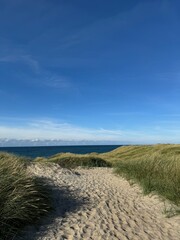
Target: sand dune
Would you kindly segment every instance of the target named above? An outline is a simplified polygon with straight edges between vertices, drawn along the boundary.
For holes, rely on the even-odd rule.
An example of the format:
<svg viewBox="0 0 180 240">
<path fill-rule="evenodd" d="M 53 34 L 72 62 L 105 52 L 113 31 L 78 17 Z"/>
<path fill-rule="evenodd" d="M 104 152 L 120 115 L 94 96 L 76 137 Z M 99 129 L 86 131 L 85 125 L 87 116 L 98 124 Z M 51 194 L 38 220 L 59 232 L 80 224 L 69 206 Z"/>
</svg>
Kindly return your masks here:
<svg viewBox="0 0 180 240">
<path fill-rule="evenodd" d="M 23 239 L 36 240 L 62 240 L 66 239 L 71 240 L 87 239 L 100 240 L 100 239 L 107 240 L 176 240 L 180 240 L 180 217 L 165 218 L 163 214 L 164 204 L 154 196 L 143 196 L 139 187 L 130 185 L 127 181 L 113 174 L 111 169 L 104 168 L 84 169 L 77 169 L 72 171 L 61 168 L 55 164 L 49 167 L 36 164 L 31 166 L 30 170 L 33 174 L 47 178 L 48 181 L 52 188 L 52 193 L 54 197 L 54 202 L 55 210 L 47 217 L 43 220 L 39 226 L 27 228 Z"/>
</svg>

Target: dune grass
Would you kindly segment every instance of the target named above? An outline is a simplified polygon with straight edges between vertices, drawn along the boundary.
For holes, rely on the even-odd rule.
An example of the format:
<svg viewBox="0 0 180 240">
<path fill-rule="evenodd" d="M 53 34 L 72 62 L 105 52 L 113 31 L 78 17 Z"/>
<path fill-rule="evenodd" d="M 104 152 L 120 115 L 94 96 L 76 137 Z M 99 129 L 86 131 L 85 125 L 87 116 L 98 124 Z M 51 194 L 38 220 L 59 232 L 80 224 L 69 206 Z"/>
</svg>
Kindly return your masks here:
<svg viewBox="0 0 180 240">
<path fill-rule="evenodd" d="M 149 155 L 151 155 L 158 152 L 164 153 L 165 157 L 167 154 L 168 156 L 171 155 L 172 149 L 170 149 L 175 147 L 175 146 L 180 148 L 180 145 L 156 144 L 158 145 L 141 145 L 123 146 L 118 148 L 110 152 L 100 154 L 100 158 L 101 157 L 112 163 L 116 163 L 120 161 L 121 160 L 128 160 L 130 159 L 137 160 L 141 158 L 144 158 L 144 156 Z M 166 152 L 163 152 L 164 151 Z"/>
<path fill-rule="evenodd" d="M 17 157 L 13 155 L 5 153 L 0 153 L 0 239 L 3 240 L 7 239 L 8 240 L 13 239 L 18 232 L 22 228 L 27 224 L 33 223 L 37 220 L 50 209 L 50 201 L 47 193 L 47 189 L 42 181 L 36 178 L 29 175 L 26 168 L 27 162 L 23 158 Z"/>
<path fill-rule="evenodd" d="M 35 160 L 41 162 L 51 162 L 58 163 L 62 167 L 71 168 L 75 168 L 79 166 L 88 167 L 113 167 L 118 174 L 128 179 L 141 185 L 143 188 L 145 194 L 152 193 L 157 194 L 163 198 L 168 200 L 180 208 L 180 145 L 170 144 L 158 144 L 156 145 L 125 146 L 124 146 L 107 153 L 93 153 L 81 155 L 82 154 L 63 153 L 57 154 L 46 159 L 40 158 Z"/>
<path fill-rule="evenodd" d="M 143 188 L 145 193 L 155 193 L 175 204 L 178 208 L 177 212 L 179 211 L 180 203 L 180 145 L 172 145 L 168 144 L 166 145 L 130 146 L 126 146 L 118 148 L 110 152 L 101 154 L 94 153 L 81 155 L 82 154 L 63 153 L 57 154 L 48 158 L 36 158 L 33 162 L 52 163 L 56 163 L 65 168 L 88 167 L 113 167 L 116 173 L 126 178 L 131 181 L 139 183 Z M 40 180 L 29 175 L 27 171 L 28 162 L 24 159 L 7 153 L 0 153 L 0 240 L 10 240 L 27 224 L 33 223 L 37 220 L 50 209 L 49 195 L 45 184 Z"/>
<path fill-rule="evenodd" d="M 59 153 L 61 154 L 57 154 L 48 158 L 36 158 L 35 161 L 41 162 L 54 163 L 59 164 L 61 167 L 66 168 L 87 167 L 85 168 L 94 167 L 111 167 L 112 165 L 111 163 L 93 154 L 87 154 L 81 155 L 81 154 L 63 153 Z"/>
<path fill-rule="evenodd" d="M 150 145 L 148 146 L 132 146 L 122 147 L 106 154 L 103 154 L 103 157 L 107 159 L 112 161 L 115 169 L 115 172 L 124 177 L 135 182 L 139 183 L 143 188 L 145 194 L 151 193 L 155 193 L 168 200 L 180 208 L 180 145 Z"/>
</svg>

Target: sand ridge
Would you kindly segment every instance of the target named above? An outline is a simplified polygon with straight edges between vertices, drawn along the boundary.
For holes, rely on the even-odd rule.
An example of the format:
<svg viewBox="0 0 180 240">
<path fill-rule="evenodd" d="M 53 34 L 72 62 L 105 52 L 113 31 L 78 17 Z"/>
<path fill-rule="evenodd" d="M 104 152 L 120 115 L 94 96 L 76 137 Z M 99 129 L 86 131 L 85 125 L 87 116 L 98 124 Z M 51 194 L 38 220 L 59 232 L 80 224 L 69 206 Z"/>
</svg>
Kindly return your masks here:
<svg viewBox="0 0 180 240">
<path fill-rule="evenodd" d="M 49 216 L 44 219 L 38 227 L 29 227 L 26 231 L 25 235 L 22 239 L 35 240 L 79 240 L 83 239 L 100 240 L 180 240 L 180 217 L 165 218 L 163 214 L 164 205 L 156 196 L 143 196 L 139 187 L 134 185 L 132 187 L 127 180 L 113 174 L 112 169 L 106 168 L 78 169 L 72 170 L 63 169 L 55 164 L 48 166 L 43 166 L 40 164 L 34 164 L 29 169 L 32 174 L 46 178 L 54 190 L 52 192 L 54 199 L 54 210 Z"/>
</svg>

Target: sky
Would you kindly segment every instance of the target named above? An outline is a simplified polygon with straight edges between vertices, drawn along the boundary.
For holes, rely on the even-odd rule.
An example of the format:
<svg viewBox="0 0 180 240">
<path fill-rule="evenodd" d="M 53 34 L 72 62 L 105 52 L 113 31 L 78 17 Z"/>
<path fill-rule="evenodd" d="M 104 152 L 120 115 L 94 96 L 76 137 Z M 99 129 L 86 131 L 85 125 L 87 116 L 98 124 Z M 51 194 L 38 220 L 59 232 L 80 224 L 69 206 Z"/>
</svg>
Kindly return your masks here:
<svg viewBox="0 0 180 240">
<path fill-rule="evenodd" d="M 91 0 L 0 0 L 0 146 L 21 145 L 85 144 L 144 144 L 167 143 L 180 143 L 180 39 L 180 1 L 176 0 Z"/>
</svg>

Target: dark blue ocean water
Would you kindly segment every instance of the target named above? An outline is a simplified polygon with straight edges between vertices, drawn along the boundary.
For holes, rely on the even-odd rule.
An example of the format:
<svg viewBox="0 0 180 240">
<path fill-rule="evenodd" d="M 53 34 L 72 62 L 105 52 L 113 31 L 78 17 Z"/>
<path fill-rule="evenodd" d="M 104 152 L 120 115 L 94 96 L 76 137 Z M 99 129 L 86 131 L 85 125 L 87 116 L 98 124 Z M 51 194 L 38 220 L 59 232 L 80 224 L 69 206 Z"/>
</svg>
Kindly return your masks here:
<svg viewBox="0 0 180 240">
<path fill-rule="evenodd" d="M 47 157 L 58 153 L 65 152 L 69 152 L 73 153 L 84 154 L 93 152 L 102 153 L 111 151 L 123 145 L 88 145 L 86 146 L 53 146 L 33 147 L 0 147 L 0 151 L 3 151 L 16 154 L 22 156 L 26 156 L 31 158 L 40 157 Z"/>
</svg>

